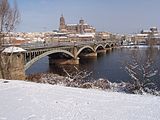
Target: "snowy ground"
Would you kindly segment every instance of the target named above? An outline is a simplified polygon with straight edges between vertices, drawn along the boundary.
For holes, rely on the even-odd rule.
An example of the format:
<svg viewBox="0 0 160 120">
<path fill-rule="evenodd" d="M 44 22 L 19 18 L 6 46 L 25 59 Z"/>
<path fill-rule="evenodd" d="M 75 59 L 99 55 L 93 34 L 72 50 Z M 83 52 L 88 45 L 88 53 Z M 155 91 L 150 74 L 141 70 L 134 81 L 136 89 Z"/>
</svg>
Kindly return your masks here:
<svg viewBox="0 0 160 120">
<path fill-rule="evenodd" d="M 4 83 L 4 80 L 0 80 L 0 120 L 160 120 L 160 97 L 153 96 L 149 95 L 134 95 L 121 93 L 111 92 L 107 92 L 99 90 L 87 89 L 72 88 L 60 86 L 56 86 L 45 84 L 41 84 L 22 81 L 9 81 L 9 83 Z"/>
</svg>

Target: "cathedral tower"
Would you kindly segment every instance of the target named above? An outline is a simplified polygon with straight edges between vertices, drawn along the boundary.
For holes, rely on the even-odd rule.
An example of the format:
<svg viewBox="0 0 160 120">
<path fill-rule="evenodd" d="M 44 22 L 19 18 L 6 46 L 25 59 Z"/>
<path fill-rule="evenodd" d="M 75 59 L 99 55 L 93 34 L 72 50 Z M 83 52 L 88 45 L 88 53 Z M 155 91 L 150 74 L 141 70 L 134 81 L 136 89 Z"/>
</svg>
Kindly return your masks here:
<svg viewBox="0 0 160 120">
<path fill-rule="evenodd" d="M 60 24 L 59 29 L 61 32 L 65 30 L 66 29 L 65 20 L 63 16 L 63 13 L 60 18 Z"/>
<path fill-rule="evenodd" d="M 84 23 L 84 20 L 81 18 L 80 22 L 79 20 L 80 29 L 80 33 L 83 34 L 84 32 L 84 25 L 83 27 Z"/>
</svg>

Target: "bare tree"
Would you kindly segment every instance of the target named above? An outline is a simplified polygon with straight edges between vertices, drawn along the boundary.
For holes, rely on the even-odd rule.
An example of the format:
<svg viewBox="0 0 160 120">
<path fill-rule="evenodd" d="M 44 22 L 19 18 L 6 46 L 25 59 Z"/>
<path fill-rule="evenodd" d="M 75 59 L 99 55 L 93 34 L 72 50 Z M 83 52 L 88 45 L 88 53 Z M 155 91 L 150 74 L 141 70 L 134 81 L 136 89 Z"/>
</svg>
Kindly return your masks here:
<svg viewBox="0 0 160 120">
<path fill-rule="evenodd" d="M 66 74 L 70 81 L 69 82 L 73 84 L 70 86 L 74 87 L 72 86 L 77 87 L 82 84 L 87 82 L 89 81 L 84 79 L 88 77 L 92 74 L 92 72 L 88 72 L 84 70 L 80 70 L 76 67 L 74 65 L 74 72 L 73 73 L 69 73 L 66 69 L 63 68 L 63 70 Z"/>
<path fill-rule="evenodd" d="M 18 24 L 20 19 L 20 15 L 18 9 L 16 1 L 14 1 L 14 5 L 12 9 L 10 6 L 8 0 L 1 0 L 0 3 L 0 33 L 6 32 L 10 32 L 14 30 L 16 25 Z"/>
<path fill-rule="evenodd" d="M 152 47 L 157 44 L 157 42 L 153 32 L 152 31 L 149 35 L 148 33 L 148 36 L 146 40 L 147 44 Z"/>
<path fill-rule="evenodd" d="M 2 75 L 2 78 L 5 78 L 4 72 L 7 67 L 5 66 L 7 62 L 3 60 L 2 53 L 1 54 L 2 50 L 2 46 L 4 42 L 6 36 L 9 36 L 10 32 L 14 30 L 16 25 L 18 24 L 20 19 L 20 15 L 17 5 L 16 1 L 14 1 L 14 3 L 13 7 L 11 7 L 8 1 L 9 0 L 0 0 L 0 73 L 1 71 L 0 75 Z"/>
<path fill-rule="evenodd" d="M 128 89 L 130 92 L 142 94 L 143 91 L 148 92 L 149 89 L 156 90 L 156 86 L 154 82 L 153 81 L 153 77 L 157 75 L 158 71 L 158 70 L 153 67 L 155 66 L 153 66 L 156 55 L 157 52 L 151 47 L 149 47 L 146 51 L 146 57 L 143 56 L 145 56 L 144 53 L 142 53 L 140 54 L 140 50 L 137 50 L 133 51 L 132 56 L 132 60 L 131 62 L 126 64 L 125 67 L 125 69 L 131 78 L 130 85 L 129 83 Z M 139 54 L 137 54 L 138 52 Z"/>
</svg>

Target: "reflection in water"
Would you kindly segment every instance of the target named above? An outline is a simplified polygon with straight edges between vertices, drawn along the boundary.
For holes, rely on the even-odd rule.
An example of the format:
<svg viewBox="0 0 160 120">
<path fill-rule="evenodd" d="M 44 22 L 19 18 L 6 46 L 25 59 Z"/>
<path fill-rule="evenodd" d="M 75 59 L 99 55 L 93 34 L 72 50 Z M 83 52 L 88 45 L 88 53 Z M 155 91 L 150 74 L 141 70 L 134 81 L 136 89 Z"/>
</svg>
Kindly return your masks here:
<svg viewBox="0 0 160 120">
<path fill-rule="evenodd" d="M 137 48 L 121 48 L 113 49 L 112 51 L 108 51 L 106 54 L 100 55 L 96 58 L 98 59 L 92 59 L 80 58 L 80 64 L 75 66 L 80 70 L 92 71 L 92 74 L 86 79 L 94 79 L 103 78 L 108 79 L 112 82 L 117 82 L 126 81 L 130 80 L 130 78 L 124 69 L 126 64 L 127 63 L 131 61 L 133 56 L 136 56 L 137 60 L 142 64 L 149 59 L 152 60 L 153 64 L 152 64 L 154 68 L 160 71 L 160 51 L 157 46 L 153 48 L 147 47 L 141 47 Z M 74 72 L 75 70 L 74 65 L 50 65 L 49 67 L 48 61 L 48 57 L 46 57 L 42 59 L 29 68 L 26 72 L 27 74 L 31 74 L 43 72 L 50 72 L 55 73 L 61 75 L 66 75 L 62 68 L 64 68 L 70 73 Z M 158 72 L 158 74 L 153 78 L 159 89 L 160 91 L 160 72 Z"/>
</svg>

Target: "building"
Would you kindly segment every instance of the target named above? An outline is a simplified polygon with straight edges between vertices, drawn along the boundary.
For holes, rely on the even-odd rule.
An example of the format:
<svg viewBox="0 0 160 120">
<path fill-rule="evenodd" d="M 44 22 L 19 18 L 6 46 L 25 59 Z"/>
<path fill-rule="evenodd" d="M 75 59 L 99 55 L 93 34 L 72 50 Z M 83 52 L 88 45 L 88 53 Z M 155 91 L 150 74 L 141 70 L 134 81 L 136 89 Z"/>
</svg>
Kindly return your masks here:
<svg viewBox="0 0 160 120">
<path fill-rule="evenodd" d="M 156 44 L 160 44 L 159 40 L 160 42 L 160 39 L 158 29 L 156 27 L 152 27 L 148 30 L 142 30 L 140 34 L 136 34 L 135 37 L 135 41 L 140 44 L 140 43 L 151 44 L 149 45 L 153 44 L 152 45 Z"/>
<path fill-rule="evenodd" d="M 108 32 L 96 32 L 96 37 L 95 35 L 96 39 L 96 40 L 100 41 L 104 41 L 111 40 L 111 36 L 112 34 Z"/>
<path fill-rule="evenodd" d="M 65 17 L 64 19 L 63 14 L 60 18 L 60 23 L 59 30 L 60 32 L 64 32 L 72 34 L 76 34 L 91 33 L 95 33 L 96 29 L 92 26 L 87 24 L 88 23 L 85 23 L 83 19 L 80 20 L 78 24 L 66 24 L 65 21 Z"/>
<path fill-rule="evenodd" d="M 139 34 L 136 34 L 134 39 L 136 44 L 145 44 L 146 42 L 146 40 L 148 36 L 149 35 L 145 33 L 141 34 L 143 33 Z"/>
<path fill-rule="evenodd" d="M 157 34 L 158 32 L 158 31 L 157 27 L 152 27 L 148 30 L 143 30 L 142 29 L 141 34 Z"/>
</svg>

